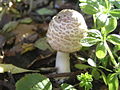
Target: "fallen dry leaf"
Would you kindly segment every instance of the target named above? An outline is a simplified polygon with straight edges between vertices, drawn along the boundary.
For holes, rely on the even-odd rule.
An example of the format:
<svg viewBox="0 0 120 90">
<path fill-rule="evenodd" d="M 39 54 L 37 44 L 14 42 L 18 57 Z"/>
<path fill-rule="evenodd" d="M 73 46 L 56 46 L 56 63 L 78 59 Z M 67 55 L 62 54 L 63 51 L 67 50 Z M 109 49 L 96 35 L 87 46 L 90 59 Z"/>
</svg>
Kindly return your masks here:
<svg viewBox="0 0 120 90">
<path fill-rule="evenodd" d="M 33 44 L 29 44 L 25 43 L 22 45 L 22 49 L 23 49 L 21 53 L 22 54 L 23 54 L 36 48 L 34 46 Z"/>
<path fill-rule="evenodd" d="M 30 39 L 29 35 L 30 36 L 36 33 L 35 29 L 36 31 L 36 29 L 35 25 L 30 24 L 26 25 L 28 24 L 19 24 L 16 28 L 16 29 L 11 32 L 16 35 L 16 39 L 15 44 L 16 44 L 24 40 L 25 38 L 26 40 L 28 36 Z"/>
<path fill-rule="evenodd" d="M 8 56 L 14 56 L 18 53 L 21 53 L 22 54 L 28 51 L 30 51 L 34 49 L 35 48 L 32 44 L 37 40 L 39 35 L 38 34 L 36 31 L 36 26 L 32 24 L 19 24 L 16 28 L 16 29 L 11 32 L 15 37 L 15 40 L 11 40 L 15 42 L 14 46 L 8 50 L 5 50 L 5 55 Z M 6 41 L 9 42 L 9 41 L 10 40 Z"/>
<path fill-rule="evenodd" d="M 44 37 L 48 28 L 48 23 L 45 23 L 41 24 L 20 24 L 15 28 L 16 29 L 11 31 L 13 32 L 11 32 L 14 37 L 7 41 L 7 45 L 9 43 L 13 43 L 14 41 L 14 43 L 13 47 L 7 50 L 5 50 L 5 55 L 8 56 L 14 56 L 18 53 L 23 54 L 34 49 L 35 49 L 34 43 L 38 40 L 41 36 Z"/>
<path fill-rule="evenodd" d="M 18 67 L 15 66 L 11 64 L 0 64 L 0 73 L 8 72 L 12 72 L 10 73 L 14 74 L 26 72 L 39 72 L 36 70 L 31 70 L 25 69 Z"/>
</svg>

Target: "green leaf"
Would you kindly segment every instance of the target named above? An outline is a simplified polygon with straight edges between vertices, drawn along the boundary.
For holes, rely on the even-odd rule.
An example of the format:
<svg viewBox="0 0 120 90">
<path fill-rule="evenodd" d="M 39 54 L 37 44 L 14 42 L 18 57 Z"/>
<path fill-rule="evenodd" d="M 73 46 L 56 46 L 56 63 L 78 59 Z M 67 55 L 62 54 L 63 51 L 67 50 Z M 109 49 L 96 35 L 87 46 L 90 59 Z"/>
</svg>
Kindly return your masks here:
<svg viewBox="0 0 120 90">
<path fill-rule="evenodd" d="M 100 13 L 96 14 L 97 16 L 96 22 L 97 26 L 98 29 L 105 26 L 108 16 L 107 14 L 103 14 Z"/>
<path fill-rule="evenodd" d="M 103 66 L 97 66 L 101 69 L 103 69 L 109 72 L 113 72 L 113 71 Z"/>
<path fill-rule="evenodd" d="M 89 75 L 87 71 L 85 74 L 81 73 L 81 75 L 77 75 L 77 80 L 87 82 L 92 82 L 93 81 L 92 76 L 90 73 Z"/>
<path fill-rule="evenodd" d="M 109 60 L 109 56 L 105 56 L 107 57 L 102 58 L 100 61 L 103 67 L 107 67 L 107 66 L 109 63 L 108 64 Z"/>
<path fill-rule="evenodd" d="M 119 17 L 120 19 L 120 9 L 114 9 L 109 12 L 112 16 L 117 17 Z"/>
<path fill-rule="evenodd" d="M 4 25 L 3 30 L 2 28 L 2 32 L 9 32 L 15 29 L 19 23 L 20 22 L 14 21 L 12 21 Z"/>
<path fill-rule="evenodd" d="M 107 37 L 107 41 L 111 42 L 111 43 L 116 45 L 120 45 L 120 35 L 114 34 L 112 34 Z"/>
<path fill-rule="evenodd" d="M 104 7 L 105 5 L 106 9 L 110 10 L 111 8 L 111 4 L 108 0 L 106 0 L 102 2 L 106 2 L 103 4 L 105 4 Z"/>
<path fill-rule="evenodd" d="M 99 30 L 95 29 L 89 29 L 88 32 L 88 37 L 98 38 L 101 39 L 102 37 L 101 32 Z"/>
<path fill-rule="evenodd" d="M 29 18 L 25 18 L 21 20 L 20 19 L 20 23 L 24 24 L 28 24 L 32 22 L 32 19 L 28 17 Z"/>
<path fill-rule="evenodd" d="M 56 13 L 56 10 L 52 10 L 47 8 L 40 8 L 42 9 L 38 9 L 36 12 L 40 15 L 52 15 Z"/>
<path fill-rule="evenodd" d="M 73 86 L 66 83 L 65 83 L 61 84 L 61 86 L 62 90 L 78 90 L 73 87 Z"/>
<path fill-rule="evenodd" d="M 110 17 L 112 18 L 108 18 L 106 23 L 105 27 L 106 31 L 105 29 L 106 34 L 110 33 L 116 29 L 117 25 L 117 19 L 114 17 Z"/>
<path fill-rule="evenodd" d="M 96 44 L 98 42 L 102 40 L 92 37 L 86 37 L 82 39 L 80 43 L 81 43 L 82 46 L 89 47 Z"/>
<path fill-rule="evenodd" d="M 84 13 L 94 15 L 92 14 L 97 14 L 95 13 L 99 12 L 98 8 L 97 8 L 94 6 L 90 4 L 85 3 L 81 3 L 80 6 L 80 7 Z"/>
<path fill-rule="evenodd" d="M 2 8 L 2 11 L 0 13 L 0 21 L 1 21 L 3 16 L 6 11 L 5 7 L 3 10 Z"/>
<path fill-rule="evenodd" d="M 82 80 L 79 84 L 80 87 L 84 87 L 86 83 L 83 81 Z"/>
<path fill-rule="evenodd" d="M 24 76 L 24 77 L 17 81 L 16 85 L 14 86 L 16 86 L 16 90 L 52 90 L 52 85 L 49 79 L 50 78 L 47 78 L 44 76 L 40 74 L 35 73 L 33 74 L 28 74 Z"/>
<path fill-rule="evenodd" d="M 86 74 L 81 73 L 81 75 L 77 75 L 77 80 L 78 80 L 81 82 L 79 83 L 80 87 L 85 87 L 85 90 L 93 89 L 92 88 L 92 82 L 91 84 L 92 80 L 93 82 L 92 75 L 88 74 L 88 72 L 84 73 Z"/>
<path fill-rule="evenodd" d="M 17 14 L 15 15 L 20 17 L 21 15 L 19 11 L 18 12 L 17 8 L 10 8 L 10 10 L 13 14 Z"/>
<path fill-rule="evenodd" d="M 92 69 L 92 72 L 91 73 L 93 77 L 97 80 L 100 78 L 100 72 L 96 69 Z"/>
<path fill-rule="evenodd" d="M 85 0 L 86 2 L 84 3 L 88 3 L 86 4 L 91 5 L 97 8 L 98 8 L 100 4 L 99 4 L 98 0 Z"/>
<path fill-rule="evenodd" d="M 46 39 L 47 38 L 42 38 L 38 39 L 35 43 L 34 46 L 42 50 L 45 50 L 50 49 L 52 51 L 49 45 L 47 44 Z"/>
<path fill-rule="evenodd" d="M 96 48 L 96 56 L 100 59 L 104 58 L 106 56 L 107 52 L 107 51 L 105 47 L 103 42 L 102 42 L 98 44 Z"/>
<path fill-rule="evenodd" d="M 107 78 L 108 86 L 109 90 L 120 90 L 118 89 L 119 85 L 119 81 L 118 78 L 115 73 L 113 74 L 109 74 Z"/>
<path fill-rule="evenodd" d="M 104 72 L 101 71 L 103 80 L 106 85 L 107 85 L 107 78 Z"/>
<path fill-rule="evenodd" d="M 120 0 L 110 0 L 110 2 L 118 8 L 120 8 Z"/>
<path fill-rule="evenodd" d="M 29 70 L 17 67 L 11 64 L 0 64 L 0 73 L 8 72 L 12 72 L 10 73 L 14 74 L 26 72 L 35 72 L 33 70 Z"/>
<path fill-rule="evenodd" d="M 93 68 L 91 66 L 83 64 L 75 64 L 75 67 L 78 69 L 82 69 Z"/>
<path fill-rule="evenodd" d="M 114 50 L 116 52 L 120 50 L 120 45 L 115 45 Z"/>
</svg>

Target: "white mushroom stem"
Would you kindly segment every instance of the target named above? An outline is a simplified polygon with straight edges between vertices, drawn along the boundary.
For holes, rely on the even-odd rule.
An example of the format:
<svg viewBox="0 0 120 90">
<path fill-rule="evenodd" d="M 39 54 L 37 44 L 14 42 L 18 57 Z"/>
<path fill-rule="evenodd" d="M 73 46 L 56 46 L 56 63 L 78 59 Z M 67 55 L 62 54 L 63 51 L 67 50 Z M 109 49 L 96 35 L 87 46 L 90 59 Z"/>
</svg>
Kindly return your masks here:
<svg viewBox="0 0 120 90">
<path fill-rule="evenodd" d="M 59 70 L 56 72 L 60 73 L 63 73 L 70 72 L 70 60 L 69 53 L 57 52 L 56 62 L 55 66 L 56 64 L 56 68 Z"/>
</svg>

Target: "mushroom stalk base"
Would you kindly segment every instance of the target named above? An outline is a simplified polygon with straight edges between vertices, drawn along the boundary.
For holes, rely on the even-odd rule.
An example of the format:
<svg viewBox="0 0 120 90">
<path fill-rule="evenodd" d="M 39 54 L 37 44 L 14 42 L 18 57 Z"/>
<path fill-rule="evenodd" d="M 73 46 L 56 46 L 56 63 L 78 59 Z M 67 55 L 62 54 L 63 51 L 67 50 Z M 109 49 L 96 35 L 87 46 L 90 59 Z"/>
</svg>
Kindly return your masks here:
<svg viewBox="0 0 120 90">
<path fill-rule="evenodd" d="M 56 62 L 55 66 L 56 64 L 56 68 L 59 70 L 56 72 L 60 73 L 63 73 L 70 72 L 70 60 L 69 53 L 57 52 Z"/>
</svg>

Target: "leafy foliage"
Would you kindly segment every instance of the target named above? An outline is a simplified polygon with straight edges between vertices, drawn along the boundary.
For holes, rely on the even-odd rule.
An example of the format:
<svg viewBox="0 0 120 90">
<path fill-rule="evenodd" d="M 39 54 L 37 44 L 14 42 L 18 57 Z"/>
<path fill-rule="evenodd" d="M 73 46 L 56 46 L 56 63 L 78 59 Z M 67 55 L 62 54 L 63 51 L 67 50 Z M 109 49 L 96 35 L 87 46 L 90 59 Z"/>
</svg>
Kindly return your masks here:
<svg viewBox="0 0 120 90">
<path fill-rule="evenodd" d="M 38 40 L 37 40 L 34 45 L 36 47 L 42 50 L 45 50 L 50 49 L 52 52 L 52 50 L 48 44 L 47 45 L 46 38 L 42 38 Z"/>
<path fill-rule="evenodd" d="M 85 88 L 85 90 L 90 90 L 92 87 L 92 83 L 91 82 L 93 81 L 92 77 L 93 76 L 87 73 L 83 74 L 82 72 L 81 75 L 77 75 L 77 78 L 80 82 L 79 86 L 80 84 L 80 86 Z"/>
<path fill-rule="evenodd" d="M 41 8 L 43 9 L 38 9 L 36 12 L 41 15 L 52 15 L 57 12 L 55 11 L 57 10 L 52 10 L 45 8 Z"/>
<path fill-rule="evenodd" d="M 117 26 L 117 19 L 114 17 L 110 17 L 112 18 L 108 18 L 106 22 L 105 31 L 106 34 L 110 33 L 115 30 L 115 29 Z"/>
<path fill-rule="evenodd" d="M 113 0 L 79 0 L 81 3 L 80 2 L 80 7 L 83 12 L 87 14 L 89 14 L 93 16 L 93 19 L 94 25 L 92 30 L 91 28 L 88 32 L 88 36 L 81 41 L 82 45 L 86 47 L 96 46 L 96 50 L 95 52 L 96 56 L 92 61 L 88 63 L 90 66 L 82 65 L 82 68 L 79 66 L 82 64 L 76 64 L 75 67 L 79 69 L 84 69 L 90 68 L 91 69 L 91 73 L 93 77 L 97 80 L 101 77 L 99 76 L 102 75 L 103 81 L 104 81 L 106 85 L 108 85 L 109 90 L 118 90 L 119 83 L 118 76 L 120 74 L 119 67 L 119 55 L 116 53 L 120 50 L 119 45 L 120 47 L 120 35 L 116 34 L 110 34 L 116 29 L 117 25 L 117 19 L 119 19 L 120 17 L 120 5 L 119 1 Z M 109 73 L 107 76 L 101 69 L 103 69 L 109 72 L 112 72 L 112 74 Z M 113 70 L 109 70 L 107 66 L 109 66 L 113 67 Z M 94 66 L 96 67 L 91 67 L 94 60 L 95 62 L 93 63 L 98 65 Z M 114 45 L 113 47 L 109 46 L 108 42 Z M 112 64 L 114 67 L 109 63 L 109 60 L 111 60 Z M 89 10 L 86 9 L 89 7 Z M 97 61 L 99 63 L 97 64 L 96 61 Z M 113 51 L 113 52 L 111 51 L 112 49 Z M 102 64 L 102 66 L 99 65 Z M 88 60 L 86 61 L 88 62 Z M 96 58 L 97 56 L 97 59 Z"/>
<path fill-rule="evenodd" d="M 120 35 L 114 34 L 112 34 L 108 36 L 107 39 L 107 40 L 113 44 L 118 45 L 120 45 Z"/>
<path fill-rule="evenodd" d="M 116 74 L 109 74 L 107 78 L 107 81 L 109 90 L 118 90 L 119 86 L 118 76 L 117 78 Z"/>
<path fill-rule="evenodd" d="M 16 21 L 12 21 L 10 22 L 4 26 L 2 32 L 9 32 L 15 29 L 18 24 L 18 22 Z"/>
</svg>

